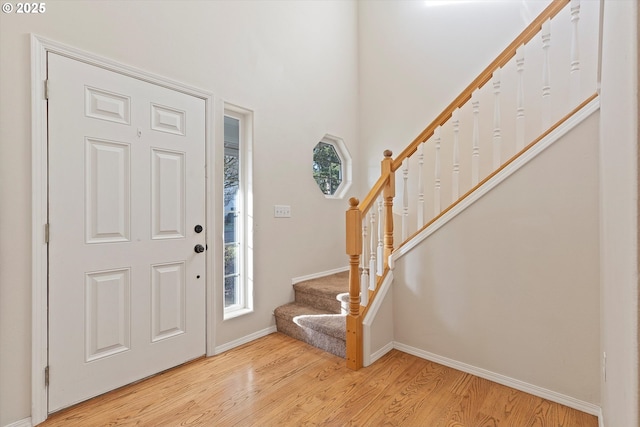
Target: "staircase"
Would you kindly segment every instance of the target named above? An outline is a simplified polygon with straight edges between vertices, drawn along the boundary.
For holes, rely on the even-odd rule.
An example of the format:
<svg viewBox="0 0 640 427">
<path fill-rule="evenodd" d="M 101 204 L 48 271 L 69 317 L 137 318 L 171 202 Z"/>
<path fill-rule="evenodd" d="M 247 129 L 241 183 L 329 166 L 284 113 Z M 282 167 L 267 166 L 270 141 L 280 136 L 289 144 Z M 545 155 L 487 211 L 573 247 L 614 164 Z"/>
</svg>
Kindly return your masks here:
<svg viewBox="0 0 640 427">
<path fill-rule="evenodd" d="M 275 310 L 277 330 L 346 359 L 347 367 L 356 370 L 363 366 L 363 322 L 374 302 L 387 278 L 393 279 L 394 258 L 408 251 L 431 232 L 499 183 L 568 127 L 567 122 L 579 112 L 597 103 L 597 93 L 588 93 L 594 86 L 581 84 L 596 81 L 598 67 L 591 63 L 591 74 L 582 74 L 578 33 L 581 6 L 579 0 L 553 0 L 425 129 L 396 156 L 387 149 L 380 164 L 380 175 L 363 199 L 351 198 L 346 213 L 346 253 L 349 258 L 349 272 L 295 284 L 295 302 L 280 307 Z M 531 84 L 524 76 L 542 73 L 542 81 Z M 554 49 L 563 48 L 550 56 L 552 19 L 554 30 Z M 592 46 L 585 58 L 599 58 Z M 553 93 L 550 77 L 553 68 L 554 75 Z M 538 37 L 540 43 L 528 43 Z"/>
<path fill-rule="evenodd" d="M 294 285 L 295 301 L 276 308 L 274 312 L 278 331 L 343 358 L 346 353 L 346 314 L 341 314 L 341 303 L 339 298 L 341 294 L 349 296 L 348 271 L 301 282 Z"/>
</svg>

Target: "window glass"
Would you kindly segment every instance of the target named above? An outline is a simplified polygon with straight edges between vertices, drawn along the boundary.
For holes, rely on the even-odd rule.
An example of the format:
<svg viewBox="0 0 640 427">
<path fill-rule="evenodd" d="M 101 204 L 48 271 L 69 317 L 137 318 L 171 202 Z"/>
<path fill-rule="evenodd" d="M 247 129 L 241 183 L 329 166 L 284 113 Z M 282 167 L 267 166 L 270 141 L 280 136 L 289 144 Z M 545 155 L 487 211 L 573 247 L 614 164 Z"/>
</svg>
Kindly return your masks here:
<svg viewBox="0 0 640 427">
<path fill-rule="evenodd" d="M 343 198 L 350 187 L 352 179 L 352 163 L 350 155 L 342 138 L 326 134 L 313 148 L 312 168 L 313 166 L 313 177 L 317 185 L 326 198 Z"/>
<path fill-rule="evenodd" d="M 239 265 L 241 261 L 241 223 L 240 218 L 242 214 L 241 210 L 242 202 L 240 198 L 241 177 L 240 172 L 240 120 L 234 117 L 224 116 L 224 123 L 224 294 L 225 308 L 243 305 L 241 282 L 242 270 Z"/>
<path fill-rule="evenodd" d="M 223 259 L 223 271 L 221 287 L 224 293 L 224 319 L 230 319 L 253 311 L 253 237 L 252 233 L 253 225 L 252 150 L 252 137 L 253 113 L 237 106 L 225 105 L 224 116 L 223 188 L 223 236 L 224 246 L 222 255 Z"/>
<path fill-rule="evenodd" d="M 313 150 L 313 176 L 321 191 L 326 195 L 334 195 L 336 191 L 342 182 L 342 162 L 334 146 L 324 142 L 319 142 Z"/>
</svg>

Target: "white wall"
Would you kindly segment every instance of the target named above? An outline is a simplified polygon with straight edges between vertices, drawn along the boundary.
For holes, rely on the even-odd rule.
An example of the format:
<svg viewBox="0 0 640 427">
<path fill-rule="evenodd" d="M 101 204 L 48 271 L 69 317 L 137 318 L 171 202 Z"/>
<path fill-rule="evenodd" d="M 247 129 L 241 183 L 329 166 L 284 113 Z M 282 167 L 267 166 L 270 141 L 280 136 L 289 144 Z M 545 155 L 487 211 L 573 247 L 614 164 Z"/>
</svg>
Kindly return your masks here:
<svg viewBox="0 0 640 427">
<path fill-rule="evenodd" d="M 599 291 L 598 174 L 598 142 L 590 136 L 598 133 L 598 114 L 594 114 L 584 122 L 449 222 L 397 262 L 394 272 L 394 338 L 396 342 L 528 383 L 593 404 L 599 404 Z"/>
<path fill-rule="evenodd" d="M 379 176 L 382 154 L 385 149 L 391 149 L 396 155 L 423 130 L 548 4 L 548 0 L 468 2 L 463 3 L 395 0 L 395 1 L 359 2 L 359 48 L 360 134 L 364 155 L 359 159 L 364 182 L 371 186 Z"/>
<path fill-rule="evenodd" d="M 638 65 L 638 3 L 634 1 L 616 1 L 606 0 L 604 4 L 603 48 L 600 149 L 601 192 L 602 196 L 600 229 L 601 233 L 601 332 L 602 336 L 601 355 L 606 352 L 606 378 L 602 376 L 602 405 L 605 426 L 610 427 L 640 425 L 640 416 L 638 409 L 639 390 L 638 315 Z"/>
<path fill-rule="evenodd" d="M 326 200 L 311 177 L 312 148 L 327 133 L 342 137 L 354 158 L 358 158 L 356 3 L 349 1 L 299 2 L 289 1 L 155 1 L 90 1 L 47 1 L 44 15 L 0 14 L 0 337 L 0 426 L 30 417 L 31 299 L 31 205 L 30 64 L 29 33 L 33 33 L 212 92 L 219 106 L 221 99 L 254 111 L 255 269 L 255 313 L 223 322 L 221 310 L 217 312 L 216 346 L 273 326 L 272 309 L 292 299 L 291 278 L 347 265 L 344 249 L 344 216 L 347 200 Z M 273 219 L 273 204 L 290 204 L 292 219 Z M 346 197 L 359 192 L 356 184 Z"/>
</svg>

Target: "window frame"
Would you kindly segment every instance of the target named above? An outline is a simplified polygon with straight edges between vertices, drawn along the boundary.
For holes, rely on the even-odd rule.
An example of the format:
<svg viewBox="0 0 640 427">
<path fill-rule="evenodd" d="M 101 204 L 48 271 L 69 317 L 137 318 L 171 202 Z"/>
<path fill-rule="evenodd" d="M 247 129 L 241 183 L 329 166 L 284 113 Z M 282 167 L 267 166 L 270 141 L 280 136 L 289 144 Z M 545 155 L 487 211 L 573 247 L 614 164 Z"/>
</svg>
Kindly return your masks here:
<svg viewBox="0 0 640 427">
<path fill-rule="evenodd" d="M 342 180 L 333 194 L 325 194 L 314 179 L 314 182 L 326 199 L 343 199 L 351 186 L 352 182 L 352 161 L 351 156 L 342 138 L 328 134 L 325 134 L 323 138 L 314 145 L 313 150 L 318 144 L 322 143 L 332 145 L 341 162 L 341 170 Z"/>
<path fill-rule="evenodd" d="M 238 212 L 236 225 L 238 228 L 235 242 L 225 242 L 224 179 L 222 179 L 222 257 L 221 286 L 223 313 L 223 320 L 234 318 L 254 311 L 253 290 L 253 191 L 252 183 L 253 165 L 252 155 L 253 151 L 253 113 L 246 109 L 230 104 L 225 103 L 222 122 L 224 128 L 224 118 L 229 117 L 239 121 L 239 145 L 238 149 L 239 167 L 239 184 L 236 211 Z M 227 246 L 231 244 L 237 244 L 237 253 L 238 259 L 234 275 L 238 275 L 238 283 L 236 289 L 239 293 L 238 303 L 226 306 L 225 289 L 226 280 L 225 263 L 224 259 Z M 229 149 L 226 145 L 223 129 L 223 137 L 222 152 L 223 160 Z"/>
</svg>

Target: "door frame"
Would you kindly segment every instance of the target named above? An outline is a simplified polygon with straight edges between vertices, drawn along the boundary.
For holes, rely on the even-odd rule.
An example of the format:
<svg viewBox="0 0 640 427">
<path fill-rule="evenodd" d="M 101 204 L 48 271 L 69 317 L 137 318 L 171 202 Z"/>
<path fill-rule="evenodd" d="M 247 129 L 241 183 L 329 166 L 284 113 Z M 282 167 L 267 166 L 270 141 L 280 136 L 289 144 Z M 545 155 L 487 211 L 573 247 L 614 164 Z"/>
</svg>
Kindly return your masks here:
<svg viewBox="0 0 640 427">
<path fill-rule="evenodd" d="M 48 390 L 45 384 L 45 369 L 48 363 L 48 206 L 48 127 L 46 90 L 55 91 L 55 87 L 46 88 L 45 82 L 47 77 L 47 53 L 51 52 L 73 59 L 202 99 L 205 103 L 205 204 L 206 208 L 205 237 L 207 245 L 214 247 L 215 236 L 220 232 L 216 228 L 214 173 L 210 173 L 215 163 L 213 122 L 214 112 L 214 98 L 212 93 L 60 43 L 36 35 L 31 33 L 31 116 L 32 174 L 32 318 L 31 424 L 35 425 L 45 421 L 48 415 Z M 217 300 L 214 288 L 215 283 L 213 270 L 215 250 L 209 250 L 206 254 L 206 290 L 205 323 L 206 356 L 214 355 L 215 343 L 215 309 Z"/>
</svg>

